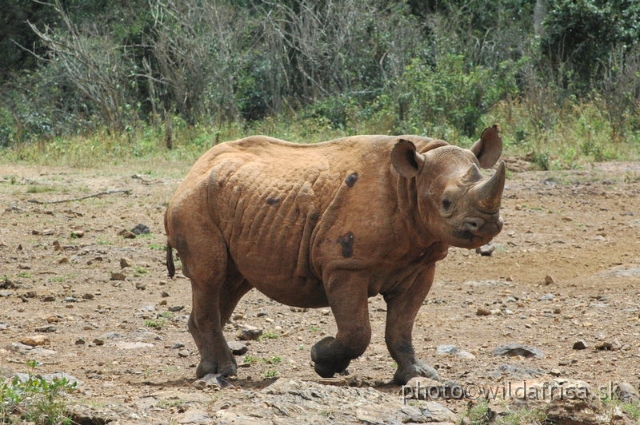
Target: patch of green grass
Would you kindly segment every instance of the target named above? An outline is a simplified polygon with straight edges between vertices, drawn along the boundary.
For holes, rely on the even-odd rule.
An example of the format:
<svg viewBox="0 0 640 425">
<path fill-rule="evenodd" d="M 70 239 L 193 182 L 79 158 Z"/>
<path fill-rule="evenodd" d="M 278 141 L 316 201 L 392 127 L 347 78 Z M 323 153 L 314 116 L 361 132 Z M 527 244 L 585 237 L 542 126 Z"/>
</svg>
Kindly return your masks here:
<svg viewBox="0 0 640 425">
<path fill-rule="evenodd" d="M 281 357 L 277 356 L 273 356 L 270 358 L 264 358 L 261 360 L 265 363 L 270 364 L 278 364 L 282 362 L 282 361 Z"/>
<path fill-rule="evenodd" d="M 148 327 L 160 330 L 164 326 L 166 325 L 167 321 L 165 318 L 158 318 L 160 319 L 152 320 L 146 320 L 144 321 L 144 325 Z"/>
<path fill-rule="evenodd" d="M 259 359 L 258 357 L 250 355 L 246 355 L 243 359 L 244 363 L 248 364 L 252 364 L 256 363 Z"/>
<path fill-rule="evenodd" d="M 72 424 L 72 420 L 67 415 L 65 395 L 75 389 L 76 384 L 69 382 L 66 378 L 53 380 L 49 382 L 33 373 L 38 365 L 36 361 L 30 361 L 26 363 L 28 367 L 27 379 L 21 380 L 16 376 L 9 382 L 0 382 L 0 423 L 9 423 L 23 421 L 39 424 Z"/>
<path fill-rule="evenodd" d="M 280 335 L 274 332 L 264 332 L 258 339 L 258 341 L 265 339 L 278 339 Z"/>
<path fill-rule="evenodd" d="M 97 244 L 105 246 L 112 245 L 112 242 L 111 242 L 101 238 L 97 240 Z"/>
<path fill-rule="evenodd" d="M 51 186 L 45 185 L 31 185 L 27 188 L 26 193 L 34 194 L 39 193 L 53 192 L 57 190 L 57 189 Z"/>
<path fill-rule="evenodd" d="M 496 425 L 541 425 L 546 423 L 546 413 L 541 409 L 529 409 L 525 408 L 510 413 L 505 416 L 498 418 L 492 423 Z"/>
<path fill-rule="evenodd" d="M 134 276 L 137 277 L 141 277 L 147 274 L 149 272 L 145 268 L 137 266 L 136 266 L 134 270 Z"/>
<path fill-rule="evenodd" d="M 315 326 L 311 326 L 310 329 L 311 332 L 317 332 L 321 329 L 320 328 Z"/>
<path fill-rule="evenodd" d="M 148 245 L 149 249 L 155 250 L 159 250 L 163 251 L 166 250 L 166 245 L 162 244 L 153 243 Z"/>
<path fill-rule="evenodd" d="M 625 403 L 621 405 L 621 407 L 622 411 L 631 419 L 636 422 L 640 417 L 640 405 L 632 403 Z"/>
<path fill-rule="evenodd" d="M 164 311 L 166 312 L 162 312 L 160 315 L 161 318 L 172 319 L 174 317 L 174 313 L 169 311 Z"/>
<path fill-rule="evenodd" d="M 279 375 L 278 371 L 276 370 L 271 369 L 267 371 L 266 371 L 264 375 L 265 378 L 269 379 L 273 378 L 277 378 Z"/>
<path fill-rule="evenodd" d="M 466 419 L 466 423 L 470 425 L 488 425 L 490 418 L 488 402 L 486 401 L 481 401 L 467 410 L 460 422 L 460 423 L 464 423 L 462 421 Z"/>
<path fill-rule="evenodd" d="M 17 274 L 17 277 L 22 278 L 31 278 L 32 276 L 30 272 L 25 271 Z"/>
</svg>

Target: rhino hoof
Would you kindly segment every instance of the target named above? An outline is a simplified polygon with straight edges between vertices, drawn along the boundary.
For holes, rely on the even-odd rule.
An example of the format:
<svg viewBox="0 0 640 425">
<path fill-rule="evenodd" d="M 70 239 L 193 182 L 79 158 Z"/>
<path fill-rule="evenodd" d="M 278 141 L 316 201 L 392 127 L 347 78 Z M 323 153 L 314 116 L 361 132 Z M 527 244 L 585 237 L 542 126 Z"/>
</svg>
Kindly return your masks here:
<svg viewBox="0 0 640 425">
<path fill-rule="evenodd" d="M 394 382 L 399 385 L 404 385 L 412 378 L 418 376 L 424 377 L 438 381 L 439 381 L 439 375 L 437 371 L 432 367 L 425 364 L 421 362 L 417 362 L 419 363 L 414 364 L 407 368 L 399 368 L 396 372 L 394 376 Z"/>
<path fill-rule="evenodd" d="M 208 361 L 201 361 L 198 366 L 196 370 L 196 377 L 199 379 L 211 374 L 219 375 L 223 377 L 232 376 L 237 374 L 237 367 L 235 364 L 231 363 L 219 365 L 214 362 Z"/>
</svg>

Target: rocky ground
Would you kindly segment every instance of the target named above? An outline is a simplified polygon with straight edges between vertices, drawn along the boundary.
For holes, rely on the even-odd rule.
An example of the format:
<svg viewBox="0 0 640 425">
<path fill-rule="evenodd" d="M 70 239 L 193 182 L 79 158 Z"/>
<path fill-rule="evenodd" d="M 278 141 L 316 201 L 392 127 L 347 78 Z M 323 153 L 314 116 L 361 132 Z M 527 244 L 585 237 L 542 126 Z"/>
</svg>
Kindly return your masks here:
<svg viewBox="0 0 640 425">
<path fill-rule="evenodd" d="M 605 163 L 583 171 L 550 172 L 522 171 L 522 162 L 512 160 L 503 202 L 505 227 L 494 241 L 491 256 L 454 248 L 438 268 L 435 284 L 416 321 L 414 341 L 418 356 L 438 369 L 442 380 L 454 382 L 468 397 L 462 400 L 447 398 L 454 385 L 421 382 L 422 388 L 435 388 L 440 395 L 429 400 L 410 399 L 412 392 L 389 383 L 396 368 L 384 345 L 385 303 L 379 296 L 370 300 L 373 339 L 366 353 L 350 365 L 350 375 L 329 379 L 318 378 L 310 364 L 309 349 L 317 340 L 336 331 L 329 309 L 302 310 L 280 305 L 252 290 L 240 303 L 226 331 L 228 340 L 237 342 L 239 373 L 228 381 L 195 382 L 198 353 L 186 326 L 190 307 L 190 284 L 180 273 L 174 281 L 166 277 L 163 226 L 164 207 L 188 167 L 160 167 L 152 172 L 115 167 L 90 170 L 5 165 L 0 168 L 0 370 L 5 377 L 26 371 L 26 360 L 37 360 L 40 375 L 63 372 L 80 381 L 69 402 L 75 422 L 131 424 L 168 423 L 234 423 L 241 424 L 469 422 L 464 413 L 476 403 L 482 388 L 520 388 L 526 380 L 530 387 L 589 388 L 591 394 L 620 386 L 627 389 L 628 403 L 638 411 L 636 390 L 640 381 L 640 163 Z M 555 423 L 637 423 L 633 408 L 625 410 L 592 397 L 582 404 L 538 401 Z M 507 403 L 491 402 L 489 411 L 498 416 L 524 402 L 513 394 Z M 515 356 L 495 355 L 497 347 L 517 343 Z M 258 339 L 237 341 L 247 331 L 263 332 Z"/>
</svg>

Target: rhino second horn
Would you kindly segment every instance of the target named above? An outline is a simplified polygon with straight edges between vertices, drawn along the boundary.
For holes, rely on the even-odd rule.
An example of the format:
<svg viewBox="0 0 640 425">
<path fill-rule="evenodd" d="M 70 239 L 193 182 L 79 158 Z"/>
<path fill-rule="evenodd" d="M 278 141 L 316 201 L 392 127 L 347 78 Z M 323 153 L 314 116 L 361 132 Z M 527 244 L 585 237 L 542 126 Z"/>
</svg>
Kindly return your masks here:
<svg viewBox="0 0 640 425">
<path fill-rule="evenodd" d="M 461 182 L 464 184 L 471 184 L 479 181 L 482 180 L 482 175 L 478 167 L 474 162 L 469 168 L 466 172 L 461 178 Z"/>
<path fill-rule="evenodd" d="M 506 175 L 506 167 L 504 161 L 502 161 L 499 166 L 495 174 L 488 180 L 475 188 L 474 193 L 478 200 L 481 209 L 487 212 L 494 213 L 499 211 L 501 203 L 501 199 L 504 187 Z"/>
</svg>

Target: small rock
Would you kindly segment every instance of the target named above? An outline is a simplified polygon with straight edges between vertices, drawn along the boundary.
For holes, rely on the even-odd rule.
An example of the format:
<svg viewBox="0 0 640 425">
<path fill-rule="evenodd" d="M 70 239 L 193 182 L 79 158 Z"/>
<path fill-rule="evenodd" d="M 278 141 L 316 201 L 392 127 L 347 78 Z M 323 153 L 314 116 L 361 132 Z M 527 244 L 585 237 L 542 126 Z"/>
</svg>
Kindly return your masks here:
<svg viewBox="0 0 640 425">
<path fill-rule="evenodd" d="M 476 312 L 476 315 L 479 316 L 489 316 L 491 315 L 491 311 L 488 309 L 481 307 L 479 307 Z"/>
<path fill-rule="evenodd" d="M 178 342 L 178 343 L 173 344 L 171 348 L 173 349 L 177 349 L 185 347 L 186 346 L 182 343 Z"/>
<path fill-rule="evenodd" d="M 544 356 L 543 352 L 536 348 L 519 344 L 510 344 L 497 347 L 492 353 L 495 356 L 507 356 L 511 357 L 516 356 L 521 356 L 527 358 L 535 357 L 536 358 L 543 358 Z"/>
<path fill-rule="evenodd" d="M 554 278 L 550 275 L 546 275 L 544 281 L 545 285 L 555 284 L 556 282 Z"/>
<path fill-rule="evenodd" d="M 136 236 L 137 235 L 128 230 L 124 229 L 117 234 L 124 237 L 125 238 L 130 239 L 134 239 Z"/>
<path fill-rule="evenodd" d="M 94 295 L 90 293 L 85 293 L 84 295 L 83 293 L 82 299 L 87 300 L 92 300 L 94 299 Z"/>
<path fill-rule="evenodd" d="M 190 352 L 189 351 L 185 349 L 186 350 L 180 350 L 178 353 L 179 356 L 185 358 L 189 356 L 190 354 Z"/>
<path fill-rule="evenodd" d="M 136 289 L 141 290 L 145 290 L 146 288 L 146 284 L 142 282 L 136 282 L 136 286 L 135 284 Z"/>
<path fill-rule="evenodd" d="M 162 291 L 161 296 L 161 297 L 165 298 L 170 296 L 168 292 L 166 291 Z"/>
<path fill-rule="evenodd" d="M 475 355 L 467 351 L 461 350 L 457 347 L 453 345 L 439 345 L 437 348 L 437 355 L 455 355 L 458 357 L 466 359 L 475 359 Z"/>
<path fill-rule="evenodd" d="M 111 272 L 111 275 L 110 280 L 117 281 L 123 281 L 126 279 L 126 275 L 124 273 L 120 272 Z"/>
<path fill-rule="evenodd" d="M 86 340 L 83 338 L 78 338 L 77 340 L 76 338 L 75 345 L 84 345 L 86 344 Z"/>
<path fill-rule="evenodd" d="M 609 351 L 614 349 L 613 344 L 609 342 L 601 342 L 595 345 L 595 347 L 596 350 L 605 350 Z"/>
<path fill-rule="evenodd" d="M 56 331 L 56 327 L 52 325 L 47 325 L 39 327 L 38 327 L 34 330 L 37 332 L 54 332 Z"/>
<path fill-rule="evenodd" d="M 93 341 L 93 343 L 97 346 L 103 346 L 105 343 L 104 339 L 99 338 L 95 338 Z"/>
<path fill-rule="evenodd" d="M 482 256 L 491 256 L 493 252 L 494 252 L 496 248 L 494 247 L 496 246 L 491 243 L 482 246 L 478 248 L 474 251 Z"/>
<path fill-rule="evenodd" d="M 132 262 L 130 259 L 126 258 L 121 258 L 119 263 L 122 270 L 123 269 L 129 267 L 131 267 Z"/>
<path fill-rule="evenodd" d="M 168 307 L 168 311 L 173 312 L 179 312 L 183 310 L 184 308 L 184 306 L 179 305 L 177 306 L 172 306 Z"/>
<path fill-rule="evenodd" d="M 579 340 L 574 343 L 572 348 L 575 350 L 582 350 L 587 348 L 588 347 L 586 343 L 582 340 Z"/>
<path fill-rule="evenodd" d="M 74 238 L 80 238 L 84 237 L 85 233 L 83 230 L 76 230 L 71 232 L 71 237 Z"/>
<path fill-rule="evenodd" d="M 20 342 L 25 345 L 32 346 L 39 346 L 49 344 L 50 342 L 49 338 L 43 335 L 34 335 L 36 336 L 31 336 L 23 338 Z"/>
<path fill-rule="evenodd" d="M 59 265 L 60 264 L 64 264 L 69 263 L 69 258 L 67 257 L 63 257 L 58 260 Z"/>
<path fill-rule="evenodd" d="M 549 293 L 543 295 L 538 299 L 541 301 L 550 301 L 554 299 L 555 297 L 553 294 Z"/>
<path fill-rule="evenodd" d="M 228 345 L 233 355 L 241 355 L 245 354 L 248 350 L 248 348 L 245 344 L 238 341 L 229 341 Z"/>
<path fill-rule="evenodd" d="M 63 249 L 60 243 L 57 240 L 53 242 L 54 251 L 62 251 Z"/>
<path fill-rule="evenodd" d="M 238 339 L 245 341 L 246 340 L 256 340 L 261 336 L 263 332 L 262 330 L 255 327 L 249 325 L 245 325 L 238 333 L 237 335 Z"/>
<path fill-rule="evenodd" d="M 628 383 L 624 382 L 619 382 L 616 386 L 614 393 L 618 400 L 622 401 L 624 403 L 637 405 L 640 401 L 640 396 L 636 388 L 632 385 Z"/>
<path fill-rule="evenodd" d="M 44 296 L 42 299 L 43 302 L 52 302 L 56 300 L 56 297 L 52 295 L 46 295 L 48 296 Z"/>
<path fill-rule="evenodd" d="M 549 374 L 555 377 L 559 377 L 561 374 L 561 373 L 560 369 L 554 368 L 553 370 L 552 368 L 550 372 L 549 370 Z"/>
<path fill-rule="evenodd" d="M 143 224 L 139 224 L 133 228 L 132 227 L 131 232 L 136 235 L 147 234 L 151 233 L 149 227 Z"/>
</svg>

